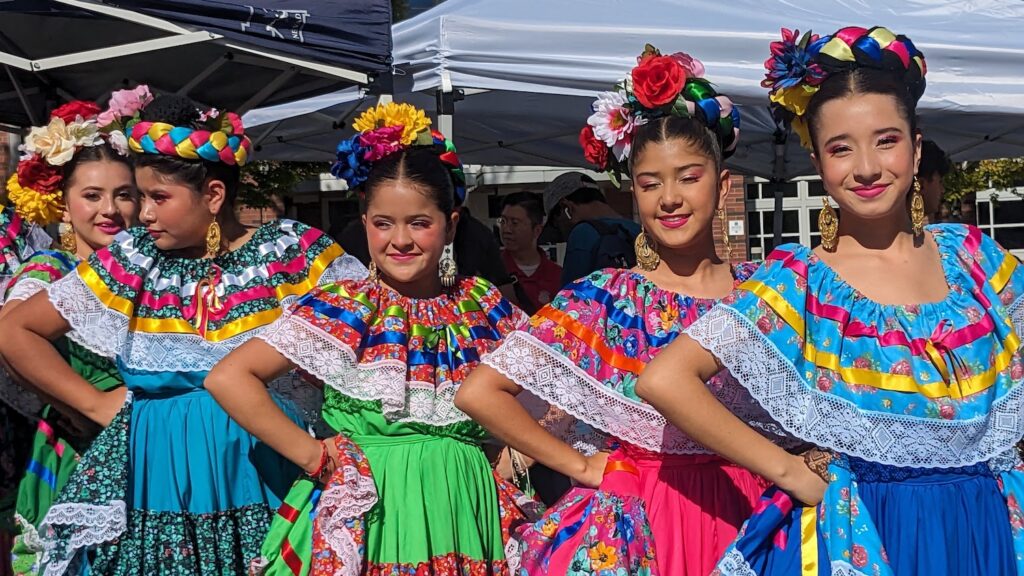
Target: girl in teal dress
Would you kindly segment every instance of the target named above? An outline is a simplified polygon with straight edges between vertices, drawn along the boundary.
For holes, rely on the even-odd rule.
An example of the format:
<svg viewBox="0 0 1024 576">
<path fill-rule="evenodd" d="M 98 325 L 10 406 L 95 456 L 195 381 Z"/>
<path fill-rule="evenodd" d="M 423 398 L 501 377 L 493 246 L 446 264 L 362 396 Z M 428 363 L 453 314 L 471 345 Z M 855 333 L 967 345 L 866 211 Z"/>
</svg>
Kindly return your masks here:
<svg viewBox="0 0 1024 576">
<path fill-rule="evenodd" d="M 464 190 L 459 161 L 443 136 L 428 129 L 429 120 L 410 105 L 391 103 L 366 112 L 354 125 L 366 131 L 341 143 L 335 171 L 365 193 L 365 224 L 373 262 L 370 280 L 338 282 L 303 296 L 269 331 L 233 352 L 210 373 L 206 387 L 240 424 L 306 471 L 281 506 L 255 567 L 258 573 L 272 575 L 349 574 L 427 576 L 486 576 L 510 574 L 504 547 L 514 502 L 501 490 L 481 447 L 486 432 L 453 405 L 453 397 L 469 371 L 526 317 L 482 278 L 456 278 L 454 262 L 445 249 L 453 240 Z M 297 367 L 324 384 L 324 419 L 340 435 L 320 443 L 290 422 L 266 394 L 264 383 Z"/>
<path fill-rule="evenodd" d="M 295 469 L 235 424 L 202 387 L 207 372 L 222 356 L 263 329 L 279 316 L 284 306 L 320 283 L 364 275 L 366 270 L 321 232 L 287 219 L 248 229 L 237 221 L 233 207 L 239 183 L 239 165 L 245 163 L 251 145 L 237 116 L 226 112 L 201 114 L 190 100 L 175 96 L 160 96 L 132 117 L 118 120 L 128 145 L 135 154 L 135 178 L 141 197 L 140 220 L 145 227 L 119 233 L 110 246 L 93 254 L 73 272 L 24 303 L 0 323 L 0 330 L 9 336 L 0 344 L 0 353 L 21 378 L 105 428 L 98 436 L 42 522 L 42 574 L 60 574 L 89 568 L 93 574 L 162 574 L 185 575 L 241 573 L 259 550 L 271 517 L 290 484 Z M 76 374 L 48 341 L 64 335 L 93 352 L 114 360 L 127 388 L 102 393 Z M 274 395 L 295 422 L 306 425 L 296 406 L 279 394 Z M 288 375 L 276 385 L 287 391 L 296 388 L 295 380 Z"/>
<path fill-rule="evenodd" d="M 131 164 L 126 150 L 119 154 L 109 143 L 110 134 L 100 130 L 97 119 L 101 107 L 86 101 L 74 101 L 55 109 L 50 118 L 86 133 L 97 130 L 100 138 L 84 137 L 76 145 L 72 156 L 35 152 L 27 154 L 20 160 L 17 173 L 9 184 L 15 208 L 33 225 L 42 226 L 61 221 L 61 250 L 42 249 L 36 252 L 19 267 L 7 286 L 0 318 L 10 313 L 27 299 L 72 271 L 79 260 L 110 244 L 116 234 L 135 223 L 138 209 Z M 38 396 L 13 382 L 5 372 L 0 372 L 0 391 L 5 401 L 17 407 L 33 421 L 38 420 L 34 438 L 25 438 L 20 448 L 31 450 L 18 485 L 15 518 L 17 525 L 11 560 L 14 574 L 36 574 L 41 544 L 37 530 L 50 505 L 73 471 L 82 448 L 86 446 L 96 431 L 81 418 L 64 414 L 49 406 L 41 408 Z M 90 352 L 78 345 L 61 341 L 62 350 L 77 373 L 102 391 L 118 386 L 122 383 L 113 363 Z M 33 133 L 49 132 L 52 126 L 34 127 Z M 23 433 L 31 432 L 30 424 L 23 423 Z M 39 148 L 30 140 L 29 148 Z"/>
<path fill-rule="evenodd" d="M 784 41 L 773 43 L 766 82 L 780 118 L 788 119 L 807 144 L 829 197 L 819 219 L 821 245 L 814 249 L 792 244 L 778 246 L 739 290 L 697 321 L 648 366 L 635 389 L 671 422 L 709 448 L 775 482 L 717 566 L 714 575 L 1003 575 L 1024 573 L 1024 522 L 1020 507 L 1024 477 L 1016 445 L 1024 433 L 1024 371 L 1018 334 L 1024 326 L 1024 274 L 1016 259 L 978 229 L 960 225 L 924 225 L 924 204 L 916 178 L 922 139 L 916 127 L 915 106 L 924 90 L 925 58 L 909 39 L 884 29 L 848 27 L 821 38 L 784 30 Z M 791 455 L 749 428 L 704 390 L 703 379 L 725 367 L 788 433 L 814 448 Z"/>
</svg>

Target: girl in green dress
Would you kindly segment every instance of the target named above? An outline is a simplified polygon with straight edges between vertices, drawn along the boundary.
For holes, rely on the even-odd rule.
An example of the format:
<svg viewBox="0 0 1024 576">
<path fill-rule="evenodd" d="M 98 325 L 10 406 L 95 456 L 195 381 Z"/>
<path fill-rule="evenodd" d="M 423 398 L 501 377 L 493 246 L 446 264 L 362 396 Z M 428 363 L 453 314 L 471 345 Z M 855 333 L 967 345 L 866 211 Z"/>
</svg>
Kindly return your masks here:
<svg viewBox="0 0 1024 576">
<path fill-rule="evenodd" d="M 320 574 L 487 575 L 508 573 L 504 536 L 514 504 L 501 489 L 480 446 L 486 433 L 453 405 L 454 394 L 470 370 L 526 317 L 486 281 L 478 278 L 457 278 L 448 248 L 453 239 L 464 193 L 455 152 L 439 133 L 431 133 L 422 112 L 407 105 L 390 104 L 369 111 L 354 125 L 366 132 L 341 143 L 335 172 L 355 188 L 364 179 L 365 222 L 372 261 L 369 280 L 340 282 L 309 292 L 264 334 L 229 354 L 207 377 L 206 388 L 238 423 L 308 472 L 295 485 L 279 511 L 255 568 L 265 574 Z M 340 435 L 320 443 L 287 419 L 265 392 L 264 383 L 297 366 L 325 385 L 324 419 Z"/>
<path fill-rule="evenodd" d="M 30 297 L 71 272 L 81 260 L 111 243 L 115 235 L 136 223 L 138 204 L 130 160 L 107 143 L 108 136 L 102 134 L 99 140 L 91 139 L 77 146 L 73 156 L 63 164 L 53 165 L 54 155 L 29 155 L 19 163 L 18 180 L 10 185 L 21 193 L 14 194 L 14 206 L 33 224 L 41 226 L 61 221 L 60 249 L 40 249 L 20 265 L 7 285 L 1 317 L 11 312 Z M 80 454 L 89 444 L 96 431 L 80 417 L 69 416 L 49 406 L 40 409 L 39 397 L 15 384 L 6 373 L 0 373 L 3 399 L 32 419 L 39 417 L 29 457 L 16 491 L 15 519 L 17 526 L 12 552 L 12 568 L 16 575 L 36 574 L 42 548 L 38 533 L 40 523 L 75 468 Z M 77 373 L 100 390 L 108 390 L 123 384 L 113 363 L 70 341 L 63 341 L 62 353 Z M 94 103 L 77 101 L 57 109 L 52 116 L 67 124 L 95 127 L 100 109 Z M 56 204 L 46 202 L 48 194 L 57 194 Z"/>
</svg>

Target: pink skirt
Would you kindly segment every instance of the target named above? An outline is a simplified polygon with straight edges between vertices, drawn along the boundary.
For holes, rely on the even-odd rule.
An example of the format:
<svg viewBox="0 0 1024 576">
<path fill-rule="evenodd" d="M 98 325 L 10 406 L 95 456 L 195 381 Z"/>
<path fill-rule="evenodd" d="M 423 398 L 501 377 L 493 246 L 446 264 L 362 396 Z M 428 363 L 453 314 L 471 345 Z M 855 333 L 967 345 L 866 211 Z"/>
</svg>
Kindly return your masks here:
<svg viewBox="0 0 1024 576">
<path fill-rule="evenodd" d="M 574 488 L 549 510 L 541 520 L 523 529 L 519 535 L 523 543 L 522 573 L 555 575 L 588 573 L 606 570 L 640 576 L 705 576 L 713 570 L 718 559 L 735 538 L 743 522 L 750 517 L 758 499 L 768 485 L 763 479 L 714 455 L 663 455 L 626 445 L 612 453 L 601 485 L 597 490 Z"/>
</svg>

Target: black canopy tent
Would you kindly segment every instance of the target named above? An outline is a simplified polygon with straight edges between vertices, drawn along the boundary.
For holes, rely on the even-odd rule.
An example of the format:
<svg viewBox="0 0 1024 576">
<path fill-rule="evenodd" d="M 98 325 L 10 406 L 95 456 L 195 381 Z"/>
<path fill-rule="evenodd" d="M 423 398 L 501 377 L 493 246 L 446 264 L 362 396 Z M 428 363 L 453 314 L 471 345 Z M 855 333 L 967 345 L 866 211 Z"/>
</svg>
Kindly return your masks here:
<svg viewBox="0 0 1024 576">
<path fill-rule="evenodd" d="M 157 91 L 183 93 L 204 104 L 214 104 L 243 112 L 254 107 L 302 99 L 354 85 L 371 85 L 376 77 L 390 74 L 392 42 L 390 0 L 158 0 L 0 0 L 0 103 L 0 123 L 18 126 L 40 124 L 48 110 L 67 100 L 81 98 L 103 100 L 110 91 L 144 82 Z"/>
</svg>

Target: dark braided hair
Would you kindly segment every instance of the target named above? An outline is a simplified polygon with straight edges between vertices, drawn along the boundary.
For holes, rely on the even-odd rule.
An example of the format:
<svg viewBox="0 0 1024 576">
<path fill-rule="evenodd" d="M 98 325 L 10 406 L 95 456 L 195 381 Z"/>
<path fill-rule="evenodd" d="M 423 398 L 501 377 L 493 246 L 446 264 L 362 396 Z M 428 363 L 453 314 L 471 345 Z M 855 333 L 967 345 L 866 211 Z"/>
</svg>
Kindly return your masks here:
<svg viewBox="0 0 1024 576">
<path fill-rule="evenodd" d="M 137 154 L 134 158 L 135 168 L 146 167 L 187 186 L 197 193 L 201 192 L 206 182 L 212 180 L 219 180 L 224 183 L 226 191 L 226 201 L 229 207 L 233 207 L 238 193 L 240 177 L 240 170 L 238 166 L 198 159 L 187 159 L 159 154 Z M 173 125 L 200 129 L 200 112 L 196 104 L 190 99 L 179 94 L 159 95 L 141 111 L 142 121 L 162 122 Z"/>
</svg>

